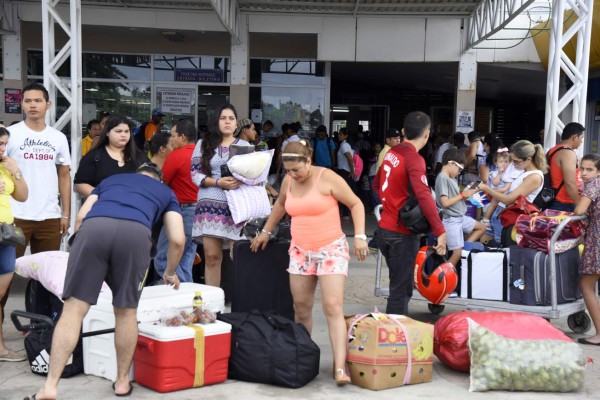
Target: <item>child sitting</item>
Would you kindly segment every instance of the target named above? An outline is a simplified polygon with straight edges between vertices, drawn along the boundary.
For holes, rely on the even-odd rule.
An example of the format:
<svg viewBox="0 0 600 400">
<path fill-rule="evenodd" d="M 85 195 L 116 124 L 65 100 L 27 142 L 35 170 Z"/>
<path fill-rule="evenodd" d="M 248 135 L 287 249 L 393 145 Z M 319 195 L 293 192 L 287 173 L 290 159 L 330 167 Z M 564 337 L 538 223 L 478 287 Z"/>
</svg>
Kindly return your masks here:
<svg viewBox="0 0 600 400">
<path fill-rule="evenodd" d="M 469 235 L 467 241 L 478 241 L 485 232 L 485 225 L 466 215 L 467 208 L 464 201 L 478 191 L 477 189 L 466 189 L 461 193 L 456 179 L 463 169 L 466 158 L 464 152 L 453 147 L 445 151 L 442 160 L 442 168 L 436 179 L 435 185 L 436 199 L 438 206 L 442 208 L 443 217 L 442 221 L 447 233 L 447 243 L 448 249 L 451 253 L 449 260 L 455 267 L 460 260 L 462 249 L 464 246 L 464 233 Z"/>
<path fill-rule="evenodd" d="M 504 147 L 500 147 L 501 143 L 498 138 L 495 147 L 492 143 L 489 148 L 489 151 L 486 162 L 490 167 L 490 171 L 487 184 L 493 189 L 503 193 L 510 188 L 510 183 L 505 180 L 504 174 L 510 162 L 510 154 L 508 148 Z M 484 209 L 484 216 L 481 222 L 485 225 L 487 229 L 491 231 L 490 218 L 498 204 L 498 200 L 492 199 L 491 203 Z M 509 180 L 510 178 L 507 173 L 506 179 Z"/>
</svg>

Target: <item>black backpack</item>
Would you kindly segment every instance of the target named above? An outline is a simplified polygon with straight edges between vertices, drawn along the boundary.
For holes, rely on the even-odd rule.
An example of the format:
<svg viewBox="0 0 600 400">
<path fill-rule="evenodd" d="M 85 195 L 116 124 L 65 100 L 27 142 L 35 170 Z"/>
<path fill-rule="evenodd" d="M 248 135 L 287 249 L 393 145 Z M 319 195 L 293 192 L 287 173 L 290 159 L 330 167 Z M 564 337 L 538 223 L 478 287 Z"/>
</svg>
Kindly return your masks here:
<svg viewBox="0 0 600 400">
<path fill-rule="evenodd" d="M 550 153 L 547 154 L 547 158 L 548 172 L 544 175 L 544 179 L 543 186 L 541 190 L 533 201 L 533 203 L 541 210 L 547 209 L 550 204 L 555 198 L 558 193 L 564 185 L 564 179 L 557 188 L 552 187 L 551 170 L 551 161 L 555 154 L 564 149 L 573 150 L 567 146 L 563 146 Z"/>
<path fill-rule="evenodd" d="M 231 353 L 229 361 L 228 378 L 251 382 L 271 384 L 291 388 L 298 388 L 304 386 L 319 374 L 320 348 L 314 343 L 305 327 L 286 318 L 275 314 L 254 310 L 250 312 L 237 312 L 218 315 L 218 319 L 232 325 Z"/>
</svg>

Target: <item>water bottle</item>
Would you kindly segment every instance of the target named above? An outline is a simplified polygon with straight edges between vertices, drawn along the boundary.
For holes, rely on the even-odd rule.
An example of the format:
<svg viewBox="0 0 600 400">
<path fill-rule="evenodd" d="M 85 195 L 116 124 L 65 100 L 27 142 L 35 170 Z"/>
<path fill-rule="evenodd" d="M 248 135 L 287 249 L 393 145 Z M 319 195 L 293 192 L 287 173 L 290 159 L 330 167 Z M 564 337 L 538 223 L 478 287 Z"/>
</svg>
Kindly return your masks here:
<svg viewBox="0 0 600 400">
<path fill-rule="evenodd" d="M 200 291 L 196 291 L 193 300 L 193 306 L 192 304 L 193 310 L 197 309 L 201 310 L 202 309 L 203 301 Z"/>
</svg>

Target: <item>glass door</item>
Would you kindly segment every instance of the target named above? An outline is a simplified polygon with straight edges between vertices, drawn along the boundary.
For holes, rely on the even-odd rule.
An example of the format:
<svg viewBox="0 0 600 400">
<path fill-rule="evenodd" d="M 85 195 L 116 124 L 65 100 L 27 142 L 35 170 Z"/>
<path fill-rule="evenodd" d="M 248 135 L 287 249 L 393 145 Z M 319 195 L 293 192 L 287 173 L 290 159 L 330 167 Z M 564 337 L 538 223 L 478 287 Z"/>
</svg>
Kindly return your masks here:
<svg viewBox="0 0 600 400">
<path fill-rule="evenodd" d="M 198 126 L 207 125 L 209 121 L 213 118 L 220 108 L 225 104 L 230 102 L 230 90 L 229 86 L 206 86 L 202 85 L 197 87 L 198 91 L 198 105 L 197 109 L 198 121 Z M 243 117 L 239 116 L 237 117 L 241 118 Z"/>
</svg>

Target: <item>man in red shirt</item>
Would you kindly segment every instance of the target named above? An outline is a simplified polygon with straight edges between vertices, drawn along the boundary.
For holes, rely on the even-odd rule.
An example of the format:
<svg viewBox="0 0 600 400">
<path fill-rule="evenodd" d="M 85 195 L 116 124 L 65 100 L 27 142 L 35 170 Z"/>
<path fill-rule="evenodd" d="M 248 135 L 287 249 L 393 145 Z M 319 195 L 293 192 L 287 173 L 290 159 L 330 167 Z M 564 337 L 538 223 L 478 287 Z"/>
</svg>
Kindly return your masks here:
<svg viewBox="0 0 600 400">
<path fill-rule="evenodd" d="M 425 161 L 418 153 L 428 142 L 431 124 L 430 118 L 424 112 L 411 112 L 405 118 L 402 131 L 405 138 L 404 142 L 391 148 L 386 155 L 373 184 L 375 191 L 379 194 L 383 207 L 377 235 L 379 248 L 385 258 L 389 269 L 390 289 L 386 313 L 406 315 L 408 311 L 408 304 L 412 296 L 413 286 L 414 264 L 419 248 L 419 236 L 410 231 L 399 218 L 399 212 L 409 196 L 408 185 L 409 180 L 422 211 L 437 239 L 437 243 L 434 247 L 438 254 L 444 255 L 446 251 L 446 233 L 438 214 L 436 206 L 427 183 Z"/>
<path fill-rule="evenodd" d="M 193 122 L 189 120 L 181 119 L 171 129 L 171 140 L 174 150 L 167 155 L 162 169 L 163 175 L 163 182 L 169 186 L 175 194 L 182 209 L 182 214 L 186 239 L 186 245 L 180 263 L 177 268 L 176 272 L 181 282 L 193 282 L 192 271 L 197 245 L 192 241 L 191 237 L 194 213 L 197 202 L 198 188 L 191 179 L 191 159 L 197 136 L 197 130 Z M 167 263 L 168 242 L 166 233 L 163 228 L 160 234 L 157 246 L 157 252 L 154 262 L 155 269 L 159 276 L 163 276 Z"/>
</svg>

